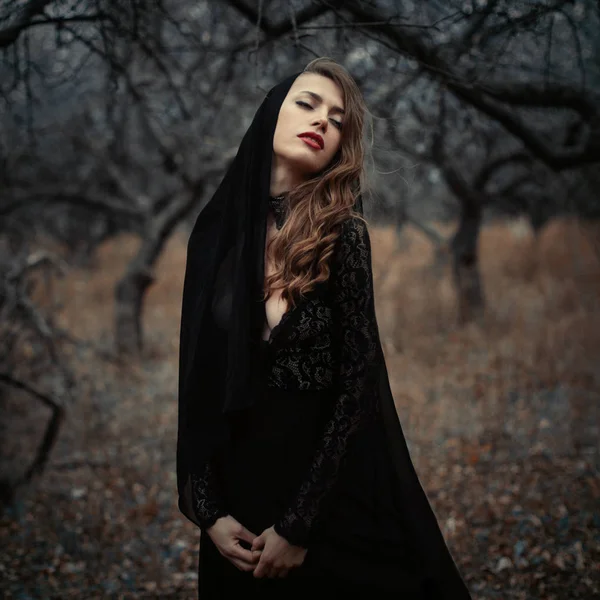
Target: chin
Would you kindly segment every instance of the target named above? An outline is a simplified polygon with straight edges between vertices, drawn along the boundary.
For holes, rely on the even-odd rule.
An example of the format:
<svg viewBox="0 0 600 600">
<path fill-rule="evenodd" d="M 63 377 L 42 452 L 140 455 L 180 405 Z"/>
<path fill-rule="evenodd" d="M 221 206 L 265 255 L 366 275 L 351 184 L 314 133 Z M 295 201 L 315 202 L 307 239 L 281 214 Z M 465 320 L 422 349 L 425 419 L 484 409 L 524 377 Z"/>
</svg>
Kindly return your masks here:
<svg viewBox="0 0 600 600">
<path fill-rule="evenodd" d="M 286 156 L 285 159 L 293 170 L 304 174 L 306 178 L 311 177 L 324 169 L 328 164 L 320 160 L 315 160 L 315 156 L 297 155 L 291 156 Z"/>
</svg>

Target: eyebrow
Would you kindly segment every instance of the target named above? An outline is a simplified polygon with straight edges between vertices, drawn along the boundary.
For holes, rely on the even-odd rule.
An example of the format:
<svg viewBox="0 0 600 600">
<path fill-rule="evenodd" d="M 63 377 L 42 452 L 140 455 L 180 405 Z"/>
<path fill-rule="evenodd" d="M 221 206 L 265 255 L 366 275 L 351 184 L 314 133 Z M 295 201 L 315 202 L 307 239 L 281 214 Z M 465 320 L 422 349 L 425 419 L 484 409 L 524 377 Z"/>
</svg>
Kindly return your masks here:
<svg viewBox="0 0 600 600">
<path fill-rule="evenodd" d="M 306 90 L 299 93 L 304 93 L 309 95 L 319 102 L 323 102 L 323 101 L 322 97 L 318 94 L 314 92 Z M 332 111 L 345 115 L 345 110 L 338 106 L 333 106 Z"/>
</svg>

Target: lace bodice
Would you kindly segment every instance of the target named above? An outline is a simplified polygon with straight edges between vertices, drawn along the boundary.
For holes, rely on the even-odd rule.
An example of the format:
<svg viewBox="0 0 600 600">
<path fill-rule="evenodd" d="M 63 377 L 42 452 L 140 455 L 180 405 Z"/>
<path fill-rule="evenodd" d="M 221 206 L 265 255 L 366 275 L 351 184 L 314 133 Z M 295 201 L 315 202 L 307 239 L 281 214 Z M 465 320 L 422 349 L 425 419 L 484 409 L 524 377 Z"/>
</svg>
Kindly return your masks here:
<svg viewBox="0 0 600 600">
<path fill-rule="evenodd" d="M 290 391 L 331 389 L 335 395 L 332 414 L 324 429 L 310 467 L 291 504 L 274 525 L 277 532 L 294 545 L 308 546 L 311 531 L 318 519 L 324 500 L 336 481 L 341 464 L 353 435 L 362 425 L 367 425 L 378 408 L 374 405 L 376 394 L 369 392 L 369 366 L 373 364 L 377 350 L 378 332 L 375 319 L 370 240 L 367 226 L 359 218 L 351 218 L 343 224 L 332 259 L 330 279 L 326 286 L 317 290 L 286 313 L 272 332 L 267 344 L 271 364 L 266 385 Z M 222 515 L 218 484 L 211 467 L 207 466 L 204 472 L 193 477 L 197 516 L 205 528 Z"/>
</svg>

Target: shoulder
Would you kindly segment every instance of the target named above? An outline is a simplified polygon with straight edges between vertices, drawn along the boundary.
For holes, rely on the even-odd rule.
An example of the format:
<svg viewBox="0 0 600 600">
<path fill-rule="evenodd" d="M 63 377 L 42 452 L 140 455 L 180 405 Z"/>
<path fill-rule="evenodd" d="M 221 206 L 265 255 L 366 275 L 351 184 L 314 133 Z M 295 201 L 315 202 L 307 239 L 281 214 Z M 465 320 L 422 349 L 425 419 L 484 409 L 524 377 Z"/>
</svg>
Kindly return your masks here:
<svg viewBox="0 0 600 600">
<path fill-rule="evenodd" d="M 362 219 L 355 216 L 351 216 L 340 224 L 339 235 L 337 240 L 338 254 L 356 253 L 361 251 L 370 251 L 370 242 L 369 229 L 367 223 Z"/>
<path fill-rule="evenodd" d="M 338 273 L 359 268 L 369 269 L 371 265 L 371 246 L 368 226 L 366 222 L 360 218 L 351 216 L 340 224 L 339 235 L 335 243 L 335 247 L 332 266 L 334 271 Z"/>
</svg>

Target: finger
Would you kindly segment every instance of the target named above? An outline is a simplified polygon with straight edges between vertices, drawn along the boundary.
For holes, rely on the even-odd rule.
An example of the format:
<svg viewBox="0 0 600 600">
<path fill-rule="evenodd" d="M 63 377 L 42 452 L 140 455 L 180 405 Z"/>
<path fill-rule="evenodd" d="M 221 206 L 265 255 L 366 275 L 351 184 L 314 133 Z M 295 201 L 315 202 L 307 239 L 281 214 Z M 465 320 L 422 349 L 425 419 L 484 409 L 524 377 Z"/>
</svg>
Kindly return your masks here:
<svg viewBox="0 0 600 600">
<path fill-rule="evenodd" d="M 273 578 L 273 569 L 272 567 L 265 569 L 265 577 L 271 579 Z"/>
<path fill-rule="evenodd" d="M 255 566 L 254 564 L 250 564 L 242 560 L 237 559 L 233 558 L 229 558 L 230 562 L 237 568 L 241 571 L 248 572 L 250 572 L 254 570 Z"/>
<path fill-rule="evenodd" d="M 268 573 L 268 577 L 272 579 L 275 579 L 279 577 L 279 572 L 280 574 L 281 569 L 276 567 L 271 567 L 271 568 Z"/>
<path fill-rule="evenodd" d="M 254 540 L 257 536 L 251 532 L 242 525 L 240 524 L 238 528 L 235 533 L 236 537 L 245 541 L 252 544 Z"/>
<path fill-rule="evenodd" d="M 265 560 L 263 555 L 260 559 L 258 564 L 255 569 L 254 574 L 255 577 L 259 578 L 267 576 L 269 572 L 272 567 L 271 563 Z"/>
<path fill-rule="evenodd" d="M 261 550 L 264 548 L 266 541 L 262 534 L 253 539 L 251 550 L 253 551 L 257 550 Z"/>
<path fill-rule="evenodd" d="M 243 549 L 240 545 L 236 543 L 231 546 L 228 550 L 228 557 L 243 561 L 249 564 L 255 564 L 255 558 L 253 553 L 249 550 Z"/>
<path fill-rule="evenodd" d="M 253 562 L 257 565 L 259 561 L 262 554 L 262 550 L 255 550 L 257 551 L 252 551 L 253 558 Z"/>
<path fill-rule="evenodd" d="M 272 561 L 271 563 L 267 565 L 267 577 L 272 579 L 278 577 L 279 573 L 282 569 L 283 567 L 276 563 Z"/>
<path fill-rule="evenodd" d="M 263 578 L 265 575 L 265 567 L 259 563 L 255 568 L 253 574 L 255 578 Z"/>
</svg>

